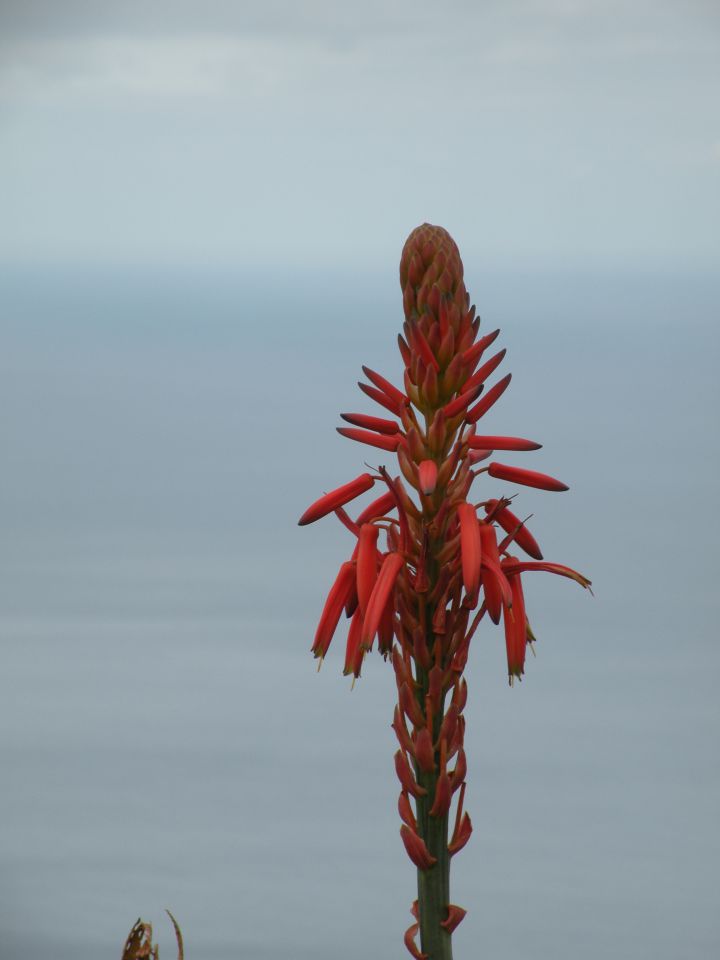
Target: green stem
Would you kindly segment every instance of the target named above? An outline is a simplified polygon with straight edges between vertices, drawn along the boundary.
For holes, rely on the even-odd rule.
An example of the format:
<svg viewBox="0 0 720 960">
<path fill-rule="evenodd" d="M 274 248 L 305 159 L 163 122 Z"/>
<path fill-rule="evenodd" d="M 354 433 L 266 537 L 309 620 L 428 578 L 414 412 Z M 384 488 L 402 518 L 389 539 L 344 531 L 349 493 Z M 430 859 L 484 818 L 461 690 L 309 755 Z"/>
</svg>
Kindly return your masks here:
<svg viewBox="0 0 720 960">
<path fill-rule="evenodd" d="M 436 817 L 430 815 L 429 810 L 434 796 L 436 775 L 432 774 L 421 777 L 420 783 L 428 790 L 428 795 L 418 800 L 417 808 L 418 818 L 418 830 L 430 853 L 438 861 L 428 870 L 418 869 L 418 897 L 421 949 L 432 960 L 452 960 L 452 947 L 451 934 L 440 925 L 447 917 L 447 907 L 450 902 L 449 886 L 450 855 L 447 847 L 448 839 L 448 815 Z"/>
</svg>

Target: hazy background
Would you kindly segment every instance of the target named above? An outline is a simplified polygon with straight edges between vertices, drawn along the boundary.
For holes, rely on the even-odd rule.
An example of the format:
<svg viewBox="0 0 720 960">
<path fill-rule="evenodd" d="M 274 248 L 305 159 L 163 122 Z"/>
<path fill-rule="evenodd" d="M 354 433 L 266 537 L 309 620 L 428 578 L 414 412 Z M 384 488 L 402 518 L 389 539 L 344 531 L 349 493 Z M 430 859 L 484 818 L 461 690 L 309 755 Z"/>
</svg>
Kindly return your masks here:
<svg viewBox="0 0 720 960">
<path fill-rule="evenodd" d="M 720 948 L 717 896 L 718 830 L 717 562 L 720 150 L 720 20 L 715 3 L 587 2 L 426 3 L 52 2 L 0 2 L 0 595 L 0 956 L 5 960 L 116 958 L 137 915 L 154 921 L 163 956 L 174 956 L 166 905 L 184 927 L 188 960 L 401 957 L 416 877 L 398 838 L 390 668 L 374 657 L 351 695 L 338 640 L 319 675 L 308 651 L 326 589 L 351 548 L 349 534 L 331 519 L 301 531 L 295 521 L 311 500 L 385 458 L 336 436 L 339 410 L 372 410 L 355 385 L 364 362 L 397 379 L 401 366 L 394 343 L 402 318 L 396 266 L 406 234 L 424 219 L 447 226 L 461 247 L 468 285 L 487 331 L 500 324 L 514 383 L 487 420 L 488 430 L 537 438 L 545 448 L 522 463 L 558 475 L 572 486 L 561 496 L 523 489 L 519 499 L 548 558 L 575 565 L 594 579 L 596 599 L 557 577 L 525 578 L 539 652 L 520 687 L 507 689 L 501 630 L 480 631 L 468 665 L 468 806 L 476 828 L 472 841 L 454 863 L 453 900 L 470 910 L 455 936 L 456 956 L 601 960 L 707 958 Z"/>
</svg>

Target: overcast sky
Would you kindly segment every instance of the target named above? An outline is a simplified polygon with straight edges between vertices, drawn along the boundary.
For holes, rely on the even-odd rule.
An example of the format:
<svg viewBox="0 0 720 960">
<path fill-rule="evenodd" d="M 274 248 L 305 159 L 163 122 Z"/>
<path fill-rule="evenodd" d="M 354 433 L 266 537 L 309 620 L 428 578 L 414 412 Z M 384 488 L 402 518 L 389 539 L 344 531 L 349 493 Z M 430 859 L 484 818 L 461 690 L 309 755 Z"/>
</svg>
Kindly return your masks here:
<svg viewBox="0 0 720 960">
<path fill-rule="evenodd" d="M 720 213 L 720 12 L 715 2 L 524 0 L 480 3 L 370 0 L 362 4 L 268 0 L 257 2 L 6 0 L 0 6 L 0 259 L 7 261 L 139 262 L 308 265 L 317 262 L 372 265 L 394 259 L 405 235 L 422 220 L 444 223 L 458 238 L 464 255 L 509 262 L 708 267 L 717 262 Z"/>
</svg>

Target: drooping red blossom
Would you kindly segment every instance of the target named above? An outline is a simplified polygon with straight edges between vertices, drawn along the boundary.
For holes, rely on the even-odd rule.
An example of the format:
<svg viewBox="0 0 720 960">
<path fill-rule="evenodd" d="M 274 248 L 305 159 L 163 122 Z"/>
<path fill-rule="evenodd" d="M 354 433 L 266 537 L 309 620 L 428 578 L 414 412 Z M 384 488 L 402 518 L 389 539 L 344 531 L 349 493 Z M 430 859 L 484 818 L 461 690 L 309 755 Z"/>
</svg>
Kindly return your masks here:
<svg viewBox="0 0 720 960">
<path fill-rule="evenodd" d="M 398 804 L 403 845 L 418 870 L 418 900 L 413 906 L 414 923 L 404 937 L 412 956 L 443 960 L 449 956 L 450 936 L 466 911 L 442 900 L 447 889 L 450 858 L 464 847 L 473 831 L 469 815 L 463 810 L 467 764 L 464 742 L 467 684 L 463 675 L 472 638 L 485 615 L 494 625 L 503 620 L 510 683 L 524 674 L 526 645 L 534 639 L 525 608 L 522 575 L 535 570 L 568 577 L 588 589 L 591 581 L 567 566 L 544 561 L 539 545 L 523 521 L 512 510 L 503 482 L 558 492 L 569 488 L 547 474 L 494 461 L 478 467 L 496 451 L 532 452 L 541 446 L 532 439 L 479 432 L 477 424 L 502 396 L 512 380 L 509 373 L 487 386 L 506 354 L 505 348 L 484 359 L 500 331 L 479 335 L 480 321 L 465 288 L 462 262 L 455 242 L 444 229 L 425 223 L 411 233 L 403 250 L 399 271 L 405 317 L 398 343 L 403 368 L 399 386 L 366 365 L 362 369 L 368 382 L 358 382 L 363 394 L 395 418 L 369 413 L 343 413 L 339 434 L 398 458 L 396 471 L 380 461 L 376 469 L 321 497 L 303 514 L 300 524 L 307 524 L 335 512 L 353 539 L 349 560 L 342 565 L 325 604 L 311 650 L 324 658 L 344 610 L 350 619 L 343 672 L 359 677 L 364 657 L 378 637 L 378 651 L 392 662 L 398 693 L 392 726 L 399 743 L 394 765 L 402 788 Z M 345 508 L 377 483 L 385 489 L 353 519 Z M 510 554 L 517 546 L 533 559 L 527 562 Z M 456 805 L 452 833 L 448 826 L 453 801 Z M 414 942 L 419 931 L 422 953 Z"/>
</svg>

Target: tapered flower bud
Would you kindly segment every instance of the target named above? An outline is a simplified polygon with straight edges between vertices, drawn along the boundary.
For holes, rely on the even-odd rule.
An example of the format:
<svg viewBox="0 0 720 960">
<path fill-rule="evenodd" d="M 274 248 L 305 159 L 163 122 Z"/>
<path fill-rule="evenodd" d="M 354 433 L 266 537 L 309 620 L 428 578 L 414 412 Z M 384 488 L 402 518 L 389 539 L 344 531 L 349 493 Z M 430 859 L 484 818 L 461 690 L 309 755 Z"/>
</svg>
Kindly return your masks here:
<svg viewBox="0 0 720 960">
<path fill-rule="evenodd" d="M 523 591 L 519 574 L 509 577 L 512 593 L 512 608 L 504 607 L 504 621 L 509 678 L 511 683 L 514 676 L 521 677 L 524 672 L 524 666 L 527 640 L 526 629 L 526 618 Z"/>
<path fill-rule="evenodd" d="M 383 516 L 396 508 L 396 501 L 393 492 L 389 491 L 370 503 L 359 515 L 356 520 L 357 525 L 361 526 L 369 521 Z"/>
<path fill-rule="evenodd" d="M 311 649 L 316 657 L 324 657 L 330 644 L 344 607 L 353 588 L 353 583 L 355 576 L 354 564 L 350 562 L 345 562 L 341 566 L 337 577 L 329 593 L 319 622 Z"/>
<path fill-rule="evenodd" d="M 385 434 L 392 435 L 399 433 L 400 429 L 399 425 L 394 421 L 367 415 L 356 413 L 341 413 L 340 416 L 347 422 L 355 426 Z"/>
<path fill-rule="evenodd" d="M 483 364 L 463 385 L 463 392 L 470 390 L 486 381 L 503 360 L 507 351 L 505 347 L 497 353 Z"/>
<path fill-rule="evenodd" d="M 418 868 L 422 870 L 428 870 L 437 862 L 437 858 L 430 854 L 424 841 L 412 830 L 405 823 L 400 827 L 400 834 L 409 857 Z"/>
<path fill-rule="evenodd" d="M 469 503 L 461 503 L 458 507 L 458 514 L 460 523 L 461 555 L 463 583 L 467 594 L 471 597 L 476 595 L 479 587 L 481 566 L 481 544 L 478 520 L 474 508 Z"/>
<path fill-rule="evenodd" d="M 345 676 L 353 673 L 355 677 L 359 676 L 363 658 L 363 652 L 360 648 L 360 642 L 363 618 L 362 612 L 358 607 L 352 616 L 351 624 L 348 633 L 346 648 L 345 662 L 343 672 Z"/>
<path fill-rule="evenodd" d="M 364 617 L 366 613 L 369 600 L 377 578 L 378 564 L 378 558 L 377 543 L 380 530 L 372 524 L 362 524 L 358 541 L 357 566 L 357 590 L 359 605 Z"/>
<path fill-rule="evenodd" d="M 483 390 L 483 385 L 480 384 L 475 387 L 461 393 L 457 397 L 442 408 L 445 416 L 450 419 L 459 415 L 470 406 Z"/>
<path fill-rule="evenodd" d="M 498 328 L 480 339 L 470 348 L 462 354 L 462 361 L 468 368 L 473 369 L 488 346 L 492 344 L 501 331 Z"/>
<path fill-rule="evenodd" d="M 521 438 L 505 436 L 476 436 L 469 438 L 468 443 L 469 447 L 473 449 L 492 450 L 529 451 L 540 449 L 542 445 L 534 441 Z"/>
<path fill-rule="evenodd" d="M 399 412 L 408 403 L 408 398 L 401 391 L 385 378 L 365 365 L 361 368 L 369 380 L 397 406 Z"/>
<path fill-rule="evenodd" d="M 361 642 L 363 646 L 370 647 L 374 636 L 378 629 L 383 611 L 387 603 L 399 573 L 404 564 L 402 556 L 397 553 L 390 553 L 385 557 L 379 574 L 368 601 Z"/>
<path fill-rule="evenodd" d="M 495 462 L 489 465 L 488 471 L 489 475 L 495 478 L 553 492 L 562 492 L 570 489 L 566 484 L 548 475 Z"/>
<path fill-rule="evenodd" d="M 342 427 L 335 428 L 338 433 L 345 437 L 365 444 L 392 452 L 396 451 L 401 441 L 400 435 L 395 435 L 391 436 L 370 431 L 351 427 L 346 428 Z"/>
<path fill-rule="evenodd" d="M 489 616 L 495 624 L 499 623 L 502 609 L 503 591 L 500 582 L 501 575 L 500 560 L 494 526 L 487 523 L 480 523 L 480 531 L 483 559 L 485 566 L 483 572 L 482 579 L 485 601 Z"/>
<path fill-rule="evenodd" d="M 364 473 L 352 481 L 334 490 L 320 498 L 308 508 L 299 520 L 298 525 L 305 525 L 313 522 L 332 512 L 337 508 L 349 502 L 368 490 L 374 485 L 375 480 L 369 473 Z"/>
<path fill-rule="evenodd" d="M 377 403 L 384 407 L 391 412 L 399 416 L 403 408 L 402 404 L 391 398 L 382 391 L 358 380 L 358 385 L 363 392 Z"/>
<path fill-rule="evenodd" d="M 418 474 L 419 486 L 422 493 L 426 495 L 431 495 L 434 491 L 436 486 L 438 474 L 438 468 L 436 462 L 432 460 L 423 460 L 418 467 Z"/>
<path fill-rule="evenodd" d="M 465 419 L 470 423 L 474 423 L 487 413 L 488 411 L 506 390 L 512 378 L 512 374 L 509 373 L 488 390 L 475 406 L 470 408 L 465 415 Z"/>
</svg>

